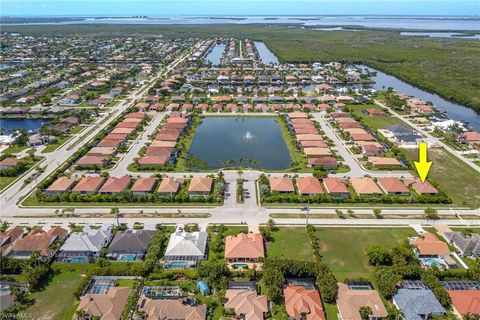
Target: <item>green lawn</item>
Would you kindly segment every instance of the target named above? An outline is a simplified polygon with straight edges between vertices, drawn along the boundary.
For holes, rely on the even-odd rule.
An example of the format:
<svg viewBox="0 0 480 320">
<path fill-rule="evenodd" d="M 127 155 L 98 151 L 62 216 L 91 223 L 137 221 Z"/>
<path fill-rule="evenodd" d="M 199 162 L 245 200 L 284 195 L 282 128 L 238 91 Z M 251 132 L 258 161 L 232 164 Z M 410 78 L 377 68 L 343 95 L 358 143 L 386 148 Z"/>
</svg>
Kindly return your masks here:
<svg viewBox="0 0 480 320">
<path fill-rule="evenodd" d="M 473 207 L 475 204 L 475 195 L 478 195 L 478 189 L 480 185 L 480 174 L 457 158 L 451 154 L 444 150 L 438 149 L 430 149 L 428 152 L 428 160 L 433 162 L 428 178 L 432 181 L 438 183 L 440 188 L 445 191 L 452 200 L 455 205 L 467 205 Z M 410 160 L 415 161 L 418 159 L 418 149 L 404 149 L 406 155 Z"/>
<path fill-rule="evenodd" d="M 339 281 L 343 281 L 347 278 L 351 278 L 362 277 L 371 279 L 373 269 L 368 264 L 365 252 L 366 247 L 371 244 L 379 244 L 385 246 L 392 247 L 406 240 L 410 236 L 415 235 L 415 231 L 410 228 L 345 228 L 333 228 L 317 228 L 316 234 L 320 242 L 320 247 L 324 262 L 327 263 Z"/>
<path fill-rule="evenodd" d="M 1 191 L 9 185 L 19 177 L 0 177 L 0 191 Z"/>
<path fill-rule="evenodd" d="M 272 257 L 282 257 L 290 259 L 305 260 L 313 261 L 314 259 L 313 252 L 306 232 L 304 228 L 294 227 L 282 227 L 272 233 L 274 240 L 268 244 L 267 251 L 267 256 Z"/>
<path fill-rule="evenodd" d="M 60 319 L 71 319 L 75 311 L 79 301 L 74 297 L 73 292 L 79 285 L 86 272 L 94 266 L 93 264 L 89 265 L 77 265 L 73 264 L 65 265 L 55 264 L 54 268 L 59 270 L 59 274 L 55 275 L 46 288 L 42 291 L 32 293 L 29 297 L 35 303 L 26 310 L 26 314 L 31 314 L 33 319 L 39 320 Z"/>
<path fill-rule="evenodd" d="M 381 110 L 382 108 L 375 104 L 368 104 L 366 105 L 351 105 L 347 106 L 352 110 L 352 114 L 360 118 L 372 129 L 378 130 L 379 129 L 384 129 L 391 125 L 402 125 L 406 127 L 410 127 L 400 119 L 392 116 L 378 117 L 373 117 L 365 114 L 361 111 L 368 109 L 377 109 Z"/>
<path fill-rule="evenodd" d="M 72 136 L 64 136 L 62 137 L 58 137 L 56 142 L 48 145 L 46 147 L 42 152 L 43 153 L 48 153 L 52 152 L 56 150 L 66 142 L 72 138 Z"/>
<path fill-rule="evenodd" d="M 15 154 L 20 152 L 27 148 L 27 146 L 23 146 L 13 145 L 3 151 L 4 154 Z"/>
</svg>

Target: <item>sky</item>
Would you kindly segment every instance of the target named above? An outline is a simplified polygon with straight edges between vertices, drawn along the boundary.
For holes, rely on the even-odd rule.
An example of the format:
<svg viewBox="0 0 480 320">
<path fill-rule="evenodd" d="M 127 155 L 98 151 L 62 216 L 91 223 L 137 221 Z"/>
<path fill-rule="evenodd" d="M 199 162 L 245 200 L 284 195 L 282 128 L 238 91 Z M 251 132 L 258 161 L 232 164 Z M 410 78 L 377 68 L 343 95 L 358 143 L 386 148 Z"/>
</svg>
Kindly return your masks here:
<svg viewBox="0 0 480 320">
<path fill-rule="evenodd" d="M 158 16 L 205 15 L 213 16 L 218 15 L 434 15 L 457 16 L 469 15 L 480 16 L 480 0 L 379 0 L 375 1 L 369 0 L 251 0 L 98 0 L 0 0 L 0 15 L 5 16 L 94 16 L 117 15 L 127 16 L 138 15 Z"/>
</svg>

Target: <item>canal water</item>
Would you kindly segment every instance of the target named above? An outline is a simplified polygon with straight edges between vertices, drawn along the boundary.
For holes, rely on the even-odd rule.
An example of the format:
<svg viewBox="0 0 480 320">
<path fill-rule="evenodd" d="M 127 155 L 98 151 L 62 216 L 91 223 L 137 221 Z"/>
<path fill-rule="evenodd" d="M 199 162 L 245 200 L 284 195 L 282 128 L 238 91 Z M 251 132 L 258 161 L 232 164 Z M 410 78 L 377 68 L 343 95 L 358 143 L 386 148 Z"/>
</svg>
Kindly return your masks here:
<svg viewBox="0 0 480 320">
<path fill-rule="evenodd" d="M 254 41 L 257 50 L 260 57 L 260 60 L 265 64 L 269 64 L 271 63 L 276 64 L 280 63 L 276 55 L 262 42 L 258 41 Z"/>
<path fill-rule="evenodd" d="M 220 65 L 222 56 L 225 49 L 225 44 L 216 44 L 212 49 L 207 55 L 204 59 L 208 62 L 210 62 L 214 65 Z"/>
<path fill-rule="evenodd" d="M 42 127 L 48 120 L 43 118 L 27 119 L 13 119 L 9 118 L 7 119 L 0 119 L 0 127 L 2 134 L 7 135 L 18 129 L 23 129 L 28 132 L 29 131 L 36 131 Z"/>
<path fill-rule="evenodd" d="M 413 86 L 395 77 L 369 67 L 363 66 L 359 66 L 365 69 L 376 72 L 376 76 L 372 77 L 375 82 L 374 89 L 379 90 L 384 90 L 391 87 L 397 91 L 422 99 L 426 101 L 431 101 L 435 107 L 442 111 L 446 112 L 449 118 L 454 120 L 467 122 L 469 126 L 480 132 L 480 115 L 473 110 L 462 105 L 448 101 L 436 94 L 428 92 Z"/>
</svg>

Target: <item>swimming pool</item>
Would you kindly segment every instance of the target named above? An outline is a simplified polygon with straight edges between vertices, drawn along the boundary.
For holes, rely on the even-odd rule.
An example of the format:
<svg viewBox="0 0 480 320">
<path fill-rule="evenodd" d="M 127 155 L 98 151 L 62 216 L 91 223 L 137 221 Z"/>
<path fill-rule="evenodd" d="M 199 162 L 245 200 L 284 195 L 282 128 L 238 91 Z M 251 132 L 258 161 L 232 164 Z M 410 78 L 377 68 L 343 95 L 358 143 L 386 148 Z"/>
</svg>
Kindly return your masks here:
<svg viewBox="0 0 480 320">
<path fill-rule="evenodd" d="M 164 268 L 167 269 L 183 269 L 187 268 L 188 264 L 187 262 L 183 262 L 173 261 L 174 262 L 169 262 L 164 264 Z"/>
<path fill-rule="evenodd" d="M 233 267 L 231 268 L 238 269 L 248 269 L 248 264 L 244 263 L 235 263 L 231 265 Z"/>
<path fill-rule="evenodd" d="M 135 261 L 136 259 L 136 255 L 134 254 L 123 254 L 119 255 L 119 256 L 117 260 L 122 261 Z"/>
<path fill-rule="evenodd" d="M 422 260 L 422 263 L 427 266 L 442 267 L 443 265 L 443 264 L 440 260 L 431 258 L 427 258 Z"/>
</svg>

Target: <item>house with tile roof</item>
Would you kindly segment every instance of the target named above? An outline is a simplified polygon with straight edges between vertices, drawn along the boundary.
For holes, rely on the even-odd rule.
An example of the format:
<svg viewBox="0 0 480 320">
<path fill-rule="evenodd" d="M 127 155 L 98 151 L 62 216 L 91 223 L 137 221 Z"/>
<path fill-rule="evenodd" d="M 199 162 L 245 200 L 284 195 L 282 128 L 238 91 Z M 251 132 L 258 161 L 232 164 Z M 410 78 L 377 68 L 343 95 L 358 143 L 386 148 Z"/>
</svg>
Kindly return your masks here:
<svg viewBox="0 0 480 320">
<path fill-rule="evenodd" d="M 93 229 L 88 225 L 83 228 L 82 232 L 74 232 L 69 236 L 56 254 L 56 261 L 63 263 L 90 263 L 96 258 L 100 256 L 101 249 L 106 247 L 112 238 L 111 225 L 104 225 L 99 229 Z"/>
<path fill-rule="evenodd" d="M 348 184 L 346 180 L 339 178 L 333 177 L 331 178 L 324 178 L 322 182 L 326 193 L 330 194 L 337 198 L 346 198 L 350 196 L 350 193 L 348 189 Z"/>
<path fill-rule="evenodd" d="M 0 233 L 0 252 L 1 256 L 6 256 L 10 253 L 13 248 L 13 247 L 17 240 L 22 238 L 24 234 L 24 232 L 23 227 L 19 226 L 16 226 L 2 233 Z"/>
<path fill-rule="evenodd" d="M 206 197 L 209 195 L 212 190 L 213 184 L 213 178 L 209 177 L 195 177 L 190 180 L 190 181 L 188 189 L 188 192 L 191 198 L 192 197 L 201 196 Z"/>
<path fill-rule="evenodd" d="M 72 190 L 72 193 L 87 194 L 91 194 L 95 193 L 99 190 L 105 179 L 104 177 L 96 176 L 84 176 L 79 182 Z"/>
<path fill-rule="evenodd" d="M 120 193 L 126 190 L 130 185 L 131 181 L 131 177 L 129 176 L 124 176 L 120 177 L 109 177 L 99 190 L 99 193 L 104 194 L 113 194 Z"/>
<path fill-rule="evenodd" d="M 48 187 L 44 192 L 48 195 L 60 194 L 64 192 L 67 192 L 71 190 L 77 179 L 73 178 L 69 178 L 65 176 L 63 176 L 59 178 Z"/>
<path fill-rule="evenodd" d="M 226 302 L 224 305 L 224 309 L 232 309 L 238 319 L 251 320 L 264 320 L 269 310 L 268 300 L 265 296 L 256 294 L 256 291 L 247 289 L 227 289 L 225 295 Z"/>
<path fill-rule="evenodd" d="M 83 311 L 89 319 L 96 317 L 101 320 L 121 320 L 121 315 L 131 292 L 131 288 L 125 287 L 112 287 L 104 294 L 88 294 L 84 295 L 76 310 L 79 311 Z"/>
<path fill-rule="evenodd" d="M 370 288 L 351 286 L 344 283 L 338 283 L 337 305 L 339 312 L 339 320 L 362 320 L 359 311 L 361 307 L 368 306 L 372 311 L 371 319 L 377 319 L 386 317 L 388 313 L 377 291 L 370 287 Z"/>
<path fill-rule="evenodd" d="M 252 264 L 248 266 L 255 267 L 260 267 L 257 261 L 265 256 L 263 236 L 259 233 L 241 233 L 235 236 L 227 236 L 225 239 L 225 258 L 228 264 L 234 264 L 238 262 Z"/>
<path fill-rule="evenodd" d="M 172 177 L 167 177 L 163 179 L 162 180 L 156 192 L 162 195 L 167 195 L 172 196 L 178 193 L 179 188 L 180 186 L 180 182 L 176 179 Z"/>
<path fill-rule="evenodd" d="M 352 186 L 356 193 L 360 196 L 364 196 L 379 195 L 383 194 L 383 193 L 372 178 L 368 177 L 353 177 L 349 179 Z"/>
<path fill-rule="evenodd" d="M 107 258 L 120 261 L 136 261 L 143 260 L 146 254 L 151 241 L 155 232 L 154 230 L 126 230 L 117 232 L 114 237 L 108 248 L 107 254 Z"/>
<path fill-rule="evenodd" d="M 405 184 L 413 189 L 416 193 L 421 195 L 424 194 L 429 194 L 433 195 L 438 194 L 438 190 L 427 180 L 426 179 L 423 183 L 419 180 L 407 180 L 406 179 Z"/>
<path fill-rule="evenodd" d="M 295 192 L 295 189 L 293 183 L 292 178 L 286 177 L 271 177 L 270 176 L 269 181 L 270 190 L 273 192 L 288 193 Z"/>
<path fill-rule="evenodd" d="M 145 177 L 147 178 L 140 177 L 136 180 L 130 190 L 131 190 L 132 194 L 137 195 L 141 195 L 150 193 L 152 191 L 156 184 L 156 179 L 153 175 L 152 177 Z"/>
<path fill-rule="evenodd" d="M 152 299 L 143 295 L 142 295 L 138 302 L 138 310 L 146 313 L 146 320 L 171 319 L 180 320 L 206 320 L 207 309 L 206 305 L 200 304 L 190 304 L 186 303 L 181 299 Z"/>
<path fill-rule="evenodd" d="M 206 249 L 208 240 L 208 233 L 203 231 L 194 232 L 190 233 L 178 230 L 171 234 L 164 256 L 164 264 L 179 263 L 183 264 L 187 268 L 195 266 L 198 261 L 205 260 L 207 257 Z"/>
<path fill-rule="evenodd" d="M 308 177 L 302 177 L 296 178 L 295 183 L 296 181 L 298 192 L 301 195 L 312 196 L 322 194 L 324 193 L 323 189 L 322 189 L 320 181 L 316 178 L 312 176 Z"/>
<path fill-rule="evenodd" d="M 289 319 L 308 320 L 325 320 L 325 317 L 321 299 L 317 290 L 313 289 L 306 289 L 302 286 L 296 285 L 289 285 L 283 289 L 284 294 L 285 306 Z"/>
<path fill-rule="evenodd" d="M 405 185 L 401 179 L 394 177 L 378 177 L 377 182 L 380 187 L 385 194 L 405 195 L 409 195 L 409 190 Z"/>
<path fill-rule="evenodd" d="M 452 309 L 457 317 L 460 319 L 464 319 L 466 315 L 480 317 L 480 282 L 477 281 L 475 282 L 472 281 L 473 286 L 470 288 L 456 288 L 449 286 L 444 285 L 445 282 L 442 282 L 451 300 Z M 448 284 L 448 280 L 446 283 Z"/>
<path fill-rule="evenodd" d="M 18 239 L 14 244 L 9 256 L 19 259 L 28 259 L 33 252 L 38 252 L 42 260 L 47 260 L 51 258 L 56 252 L 50 248 L 53 243 L 58 240 L 62 240 L 66 238 L 68 232 L 64 229 L 59 227 L 53 227 L 46 232 L 41 229 L 32 229 L 27 235 L 22 238 Z"/>
<path fill-rule="evenodd" d="M 414 252 L 418 258 L 444 258 L 450 255 L 450 251 L 448 247 L 447 243 L 440 240 L 433 234 L 429 232 L 425 232 L 421 237 L 416 237 L 411 239 L 411 241 L 415 246 Z"/>
</svg>

